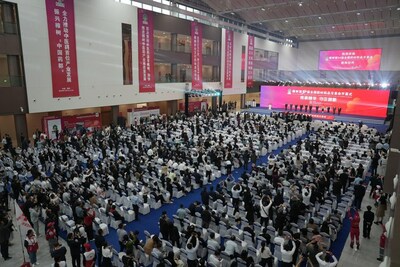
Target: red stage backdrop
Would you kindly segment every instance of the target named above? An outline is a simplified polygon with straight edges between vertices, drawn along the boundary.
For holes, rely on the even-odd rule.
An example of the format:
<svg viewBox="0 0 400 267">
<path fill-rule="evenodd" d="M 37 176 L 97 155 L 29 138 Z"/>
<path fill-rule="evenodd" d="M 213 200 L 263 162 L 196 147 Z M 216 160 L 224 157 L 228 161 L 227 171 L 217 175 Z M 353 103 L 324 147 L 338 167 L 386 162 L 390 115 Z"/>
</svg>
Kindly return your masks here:
<svg viewBox="0 0 400 267">
<path fill-rule="evenodd" d="M 154 34 L 153 13 L 150 11 L 142 9 L 138 9 L 138 47 L 139 69 L 139 92 L 142 93 L 155 92 L 155 85 L 154 62 L 154 45 L 153 36 Z"/>
<path fill-rule="evenodd" d="M 378 48 L 379 49 L 368 49 L 346 50 L 336 50 L 320 51 L 319 62 L 319 69 L 322 70 L 380 70 L 380 66 L 382 49 Z"/>
<path fill-rule="evenodd" d="M 267 107 L 270 103 L 273 108 L 277 108 L 281 109 L 285 107 L 285 104 L 302 105 L 313 105 L 313 112 L 316 106 L 319 106 L 319 112 L 324 108 L 330 107 L 332 112 L 332 107 L 342 108 L 341 114 L 346 114 L 377 117 L 386 117 L 388 101 L 390 92 L 389 90 L 366 90 L 356 89 L 334 88 L 302 87 L 296 86 L 261 86 L 260 107 Z"/>
<path fill-rule="evenodd" d="M 191 22 L 191 39 L 192 61 L 192 89 L 202 90 L 202 25 L 197 22 Z"/>
<path fill-rule="evenodd" d="M 253 69 L 254 51 L 254 36 L 252 36 L 248 35 L 248 47 L 247 66 L 247 87 L 253 87 Z"/>
<path fill-rule="evenodd" d="M 77 64 L 76 51 L 75 26 L 74 13 L 74 0 L 66 0 L 62 1 L 56 0 L 46 0 L 46 7 L 48 30 L 50 54 L 52 77 L 53 98 L 79 96 L 79 90 Z"/>
<path fill-rule="evenodd" d="M 225 33 L 225 71 L 224 84 L 224 88 L 232 88 L 232 83 L 233 63 L 233 48 L 234 42 L 233 44 L 234 35 L 233 31 L 229 30 L 226 30 Z"/>
<path fill-rule="evenodd" d="M 91 133 L 96 129 L 100 129 L 102 126 L 100 113 L 91 113 L 93 114 L 79 115 L 68 116 L 64 116 L 60 119 L 62 120 L 63 129 L 67 129 L 71 131 L 76 131 L 79 133 L 83 126 L 88 131 L 86 132 Z"/>
</svg>

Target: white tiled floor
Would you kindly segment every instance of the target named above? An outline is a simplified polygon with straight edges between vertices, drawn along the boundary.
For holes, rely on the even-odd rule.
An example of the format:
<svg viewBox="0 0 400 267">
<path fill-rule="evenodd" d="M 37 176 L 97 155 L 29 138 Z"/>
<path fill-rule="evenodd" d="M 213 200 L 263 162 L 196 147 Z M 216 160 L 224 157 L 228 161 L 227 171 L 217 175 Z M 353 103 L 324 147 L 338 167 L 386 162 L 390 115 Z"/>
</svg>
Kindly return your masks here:
<svg viewBox="0 0 400 267">
<path fill-rule="evenodd" d="M 373 199 L 369 199 L 369 191 L 367 191 L 366 195 L 363 200 L 362 207 L 361 215 L 360 240 L 360 250 L 356 251 L 355 249 L 350 249 L 350 234 L 347 240 L 338 264 L 337 266 L 340 267 L 358 266 L 367 267 L 377 267 L 381 262 L 377 260 L 379 253 L 379 242 L 382 229 L 381 225 L 373 224 L 371 232 L 371 239 L 366 239 L 362 237 L 362 225 L 363 213 L 366 209 L 366 206 L 371 205 L 373 208 L 374 213 L 375 211 Z"/>
</svg>

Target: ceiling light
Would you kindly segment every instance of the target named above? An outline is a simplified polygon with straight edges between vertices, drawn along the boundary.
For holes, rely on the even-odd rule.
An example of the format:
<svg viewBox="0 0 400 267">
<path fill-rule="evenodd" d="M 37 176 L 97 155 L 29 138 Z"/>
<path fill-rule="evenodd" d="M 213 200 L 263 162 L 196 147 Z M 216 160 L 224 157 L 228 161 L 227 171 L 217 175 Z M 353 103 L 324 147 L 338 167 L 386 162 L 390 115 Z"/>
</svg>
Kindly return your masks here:
<svg viewBox="0 0 400 267">
<path fill-rule="evenodd" d="M 398 6 L 397 11 L 400 11 L 400 7 L 399 8 Z"/>
<path fill-rule="evenodd" d="M 358 16 L 362 14 L 359 12 L 356 13 Z"/>
<path fill-rule="evenodd" d="M 318 33 L 316 36 L 317 37 L 319 37 Z"/>
<path fill-rule="evenodd" d="M 303 5 L 302 1 L 301 3 L 300 1 L 298 5 L 301 7 Z"/>
<path fill-rule="evenodd" d="M 229 13 L 232 15 L 235 15 L 235 13 L 233 12 Z"/>
<path fill-rule="evenodd" d="M 260 23 L 259 21 L 259 25 L 262 25 L 261 21 Z"/>
<path fill-rule="evenodd" d="M 368 26 L 368 23 L 363 24 L 366 26 Z"/>
<path fill-rule="evenodd" d="M 305 27 L 304 29 L 303 27 L 303 31 L 306 31 Z"/>
<path fill-rule="evenodd" d="M 317 18 L 321 20 L 323 18 L 320 16 Z"/>
<path fill-rule="evenodd" d="M 290 21 L 286 20 L 284 21 L 287 23 Z"/>
<path fill-rule="evenodd" d="M 374 31 L 371 31 L 371 33 L 374 33 Z"/>
<path fill-rule="evenodd" d="M 344 34 L 346 33 L 342 33 L 342 36 L 346 35 Z"/>
<path fill-rule="evenodd" d="M 262 7 L 261 10 L 264 11 L 265 11 L 265 8 Z"/>
<path fill-rule="evenodd" d="M 334 27 L 336 26 L 332 26 L 332 29 L 336 28 Z"/>
</svg>

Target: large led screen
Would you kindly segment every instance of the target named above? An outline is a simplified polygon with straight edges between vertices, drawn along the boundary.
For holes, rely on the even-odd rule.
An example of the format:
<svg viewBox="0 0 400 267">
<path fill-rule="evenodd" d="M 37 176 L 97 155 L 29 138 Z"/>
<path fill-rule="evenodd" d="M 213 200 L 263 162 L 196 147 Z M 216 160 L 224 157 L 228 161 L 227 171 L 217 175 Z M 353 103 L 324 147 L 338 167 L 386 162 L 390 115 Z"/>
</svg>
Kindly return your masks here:
<svg viewBox="0 0 400 267">
<path fill-rule="evenodd" d="M 380 70 L 381 57 L 382 49 L 379 48 L 375 49 L 368 49 L 346 50 L 332 50 L 320 51 L 319 60 L 319 70 Z"/>
<path fill-rule="evenodd" d="M 347 114 L 365 116 L 378 117 L 385 118 L 386 114 L 390 90 L 367 90 L 357 89 L 335 88 L 304 87 L 296 86 L 261 86 L 260 107 L 267 107 L 270 105 L 274 108 L 281 109 L 285 108 L 285 104 L 292 104 L 314 106 L 313 111 L 315 111 L 315 107 L 318 106 L 320 111 L 324 108 L 330 107 L 332 112 L 333 107 L 342 108 L 341 114 Z"/>
</svg>

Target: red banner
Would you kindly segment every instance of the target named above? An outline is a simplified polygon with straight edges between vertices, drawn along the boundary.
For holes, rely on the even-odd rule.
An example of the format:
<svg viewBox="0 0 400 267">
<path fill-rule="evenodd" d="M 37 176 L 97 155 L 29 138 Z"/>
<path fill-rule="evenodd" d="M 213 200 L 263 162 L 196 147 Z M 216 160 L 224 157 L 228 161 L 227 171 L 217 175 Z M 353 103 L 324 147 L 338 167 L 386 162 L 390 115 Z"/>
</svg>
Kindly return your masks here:
<svg viewBox="0 0 400 267">
<path fill-rule="evenodd" d="M 233 55 L 234 35 L 233 31 L 229 30 L 226 30 L 225 33 L 225 71 L 224 84 L 224 88 L 232 88 L 232 84 L 233 76 L 232 77 L 233 69 Z"/>
<path fill-rule="evenodd" d="M 346 114 L 386 118 L 388 102 L 390 91 L 388 90 L 367 90 L 357 89 L 335 88 L 304 87 L 296 86 L 261 86 L 260 105 L 262 107 L 267 107 L 272 104 L 272 108 L 282 109 L 287 104 L 298 105 L 298 107 L 307 105 L 313 107 L 313 112 L 315 112 L 317 107 L 319 108 L 319 112 L 325 111 L 326 113 L 329 107 L 331 114 L 335 108 L 336 114 L 340 108 L 342 114 Z"/>
<path fill-rule="evenodd" d="M 202 90 L 202 25 L 197 22 L 192 21 L 194 22 L 191 22 L 191 39 L 192 61 L 192 89 Z"/>
<path fill-rule="evenodd" d="M 254 48 L 254 36 L 252 36 L 248 35 L 248 47 L 247 66 L 247 87 L 253 87 L 253 74 Z"/>
<path fill-rule="evenodd" d="M 53 98 L 79 96 L 78 72 L 77 68 L 76 47 L 75 31 L 74 8 L 74 0 L 66 0 L 62 1 L 58 0 L 46 0 L 46 7 L 48 30 L 50 54 L 52 77 Z"/>
<path fill-rule="evenodd" d="M 138 49 L 139 71 L 139 92 L 142 93 L 155 92 L 154 60 L 154 34 L 153 13 L 150 11 L 142 9 L 138 9 Z"/>
</svg>

